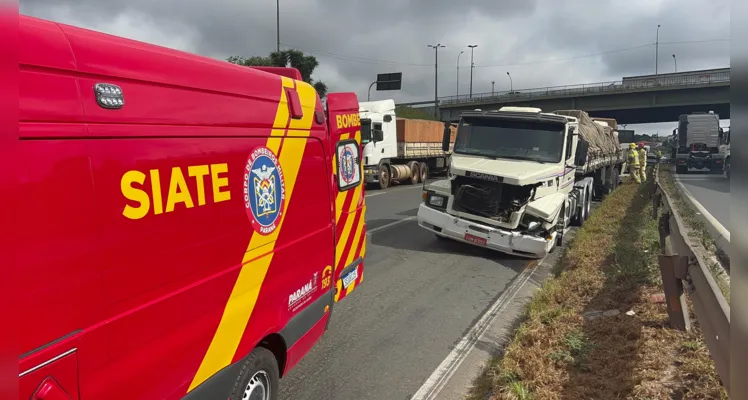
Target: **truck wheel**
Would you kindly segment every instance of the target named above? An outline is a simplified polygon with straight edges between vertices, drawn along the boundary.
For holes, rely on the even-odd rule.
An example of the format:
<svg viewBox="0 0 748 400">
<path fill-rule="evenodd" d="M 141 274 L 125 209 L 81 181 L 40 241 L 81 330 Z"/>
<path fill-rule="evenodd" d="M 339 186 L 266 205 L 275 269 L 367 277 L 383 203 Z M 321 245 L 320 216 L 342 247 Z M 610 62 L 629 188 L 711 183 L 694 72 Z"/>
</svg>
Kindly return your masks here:
<svg viewBox="0 0 748 400">
<path fill-rule="evenodd" d="M 410 182 L 414 185 L 419 183 L 420 173 L 419 167 L 419 163 L 416 161 L 411 161 L 406 165 L 409 167 L 410 171 Z"/>
<path fill-rule="evenodd" d="M 381 189 L 386 189 L 389 187 L 390 181 L 390 175 L 389 168 L 386 164 L 382 164 L 379 168 L 379 185 Z"/>
<path fill-rule="evenodd" d="M 563 244 L 563 235 L 564 229 L 558 230 L 558 228 L 555 229 L 557 229 L 557 233 L 555 247 L 561 247 Z M 565 211 L 566 205 L 564 204 L 559 214 L 559 218 L 563 220 L 564 218 L 565 220 Z"/>
<path fill-rule="evenodd" d="M 587 215 L 589 196 L 589 192 L 586 188 L 581 199 L 580 207 L 576 214 L 572 219 L 573 225 L 581 227 L 587 219 Z"/>
<path fill-rule="evenodd" d="M 425 183 L 428 178 L 428 166 L 425 162 L 421 162 L 419 165 L 420 175 L 420 181 Z"/>
<path fill-rule="evenodd" d="M 235 383 L 234 388 L 229 399 L 232 400 L 255 399 L 260 400 L 277 400 L 278 396 L 279 379 L 279 374 L 277 362 L 272 352 L 264 347 L 256 347 L 245 360 Z"/>
<path fill-rule="evenodd" d="M 611 193 L 617 189 L 619 182 L 620 177 L 618 169 L 614 168 L 612 174 L 612 180 L 610 184 L 610 188 L 608 192 L 609 193 Z"/>
</svg>

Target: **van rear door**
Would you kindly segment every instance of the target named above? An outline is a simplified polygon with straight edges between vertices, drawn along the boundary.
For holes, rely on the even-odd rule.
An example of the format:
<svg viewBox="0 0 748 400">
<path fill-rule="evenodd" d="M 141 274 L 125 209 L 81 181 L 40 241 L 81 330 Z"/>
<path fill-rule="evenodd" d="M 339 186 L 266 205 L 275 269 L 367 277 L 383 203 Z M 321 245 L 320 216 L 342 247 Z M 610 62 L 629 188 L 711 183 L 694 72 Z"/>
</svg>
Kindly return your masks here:
<svg viewBox="0 0 748 400">
<path fill-rule="evenodd" d="M 327 95 L 327 116 L 331 137 L 333 160 L 333 193 L 336 193 L 335 204 L 335 223 L 336 257 L 334 267 L 323 272 L 323 287 L 330 284 L 329 276 L 336 285 L 335 302 L 340 301 L 353 291 L 363 280 L 363 262 L 366 250 L 366 234 L 364 186 L 362 182 L 361 127 L 358 101 L 354 93 L 335 93 Z"/>
</svg>

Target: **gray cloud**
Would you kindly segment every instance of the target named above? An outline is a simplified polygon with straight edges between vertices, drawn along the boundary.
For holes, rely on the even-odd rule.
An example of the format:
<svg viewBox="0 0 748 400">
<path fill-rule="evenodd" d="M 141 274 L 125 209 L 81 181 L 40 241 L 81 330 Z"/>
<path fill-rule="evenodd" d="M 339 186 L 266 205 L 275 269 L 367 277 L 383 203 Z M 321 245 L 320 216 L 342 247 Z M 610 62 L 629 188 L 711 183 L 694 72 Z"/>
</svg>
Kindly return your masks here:
<svg viewBox="0 0 748 400">
<path fill-rule="evenodd" d="M 470 52 L 466 44 L 476 44 L 473 93 L 490 92 L 492 80 L 497 90 L 509 90 L 510 82 L 506 72 L 511 72 L 514 89 L 617 80 L 624 76 L 654 73 L 655 26 L 661 23 L 659 69 L 669 73 L 673 68 L 672 53 L 676 54 L 679 70 L 729 66 L 729 42 L 677 43 L 729 38 L 729 0 L 571 0 L 563 2 L 548 0 L 478 0 L 472 1 L 434 0 L 281 0 L 281 42 L 316 56 L 321 64 L 314 77 L 325 81 L 332 91 L 355 91 L 365 101 L 369 84 L 382 72 L 403 72 L 403 91 L 371 93 L 374 99 L 393 97 L 400 102 L 432 99 L 434 94 L 434 51 L 426 45 L 440 43 L 448 47 L 439 50 L 439 96 L 455 95 L 457 75 L 456 64 L 460 50 L 460 94 L 468 93 Z M 265 55 L 274 50 L 276 41 L 275 2 L 253 0 L 127 0 L 21 0 L 20 7 L 22 13 L 124 36 L 217 58 L 233 55 Z"/>
</svg>

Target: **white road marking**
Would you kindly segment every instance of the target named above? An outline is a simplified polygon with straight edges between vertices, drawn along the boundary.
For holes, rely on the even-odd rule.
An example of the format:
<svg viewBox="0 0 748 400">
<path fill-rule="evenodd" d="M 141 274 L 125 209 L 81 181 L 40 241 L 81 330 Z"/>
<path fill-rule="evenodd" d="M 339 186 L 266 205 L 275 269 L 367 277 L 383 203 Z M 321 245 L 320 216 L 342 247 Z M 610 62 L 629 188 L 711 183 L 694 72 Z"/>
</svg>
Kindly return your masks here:
<svg viewBox="0 0 748 400">
<path fill-rule="evenodd" d="M 537 267 L 545 261 L 546 256 L 537 263 L 536 267 L 530 268 L 525 268 L 509 287 L 505 290 L 480 319 L 466 334 L 413 396 L 410 400 L 431 400 L 435 399 L 476 345 L 483 337 L 485 333 L 517 295 L 522 287 L 529 281 Z"/>
<path fill-rule="evenodd" d="M 376 232 L 396 225 L 405 222 L 418 218 L 416 216 L 412 216 L 396 221 L 390 223 L 370 230 L 368 230 L 367 235 L 370 235 Z"/>
<path fill-rule="evenodd" d="M 677 174 L 675 177 L 676 182 L 681 188 L 689 200 L 705 218 L 707 222 L 711 224 L 720 235 L 726 239 L 729 244 L 730 241 L 730 232 L 718 221 L 709 213 L 707 209 L 702 206 L 695 198 L 681 181 Z"/>
</svg>

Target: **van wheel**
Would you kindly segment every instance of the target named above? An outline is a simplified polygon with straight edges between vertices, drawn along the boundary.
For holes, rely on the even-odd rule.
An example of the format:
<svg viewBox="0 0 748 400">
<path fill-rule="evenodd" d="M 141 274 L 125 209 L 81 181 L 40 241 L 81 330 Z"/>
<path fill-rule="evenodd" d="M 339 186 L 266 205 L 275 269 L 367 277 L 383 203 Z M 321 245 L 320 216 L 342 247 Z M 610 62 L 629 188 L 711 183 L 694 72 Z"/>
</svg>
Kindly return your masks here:
<svg viewBox="0 0 748 400">
<path fill-rule="evenodd" d="M 421 162 L 419 165 L 420 173 L 420 181 L 425 183 L 428 177 L 428 166 L 425 162 Z"/>
<path fill-rule="evenodd" d="M 409 167 L 410 171 L 410 183 L 414 185 L 419 183 L 420 173 L 419 167 L 419 163 L 416 161 L 411 161 L 406 165 Z"/>
<path fill-rule="evenodd" d="M 379 168 L 379 185 L 381 189 L 386 189 L 389 187 L 390 181 L 390 175 L 388 166 L 386 164 L 382 164 Z"/>
<path fill-rule="evenodd" d="M 279 374 L 277 362 L 272 352 L 264 347 L 256 347 L 249 355 L 244 362 L 229 399 L 233 400 L 278 400 Z"/>
</svg>

